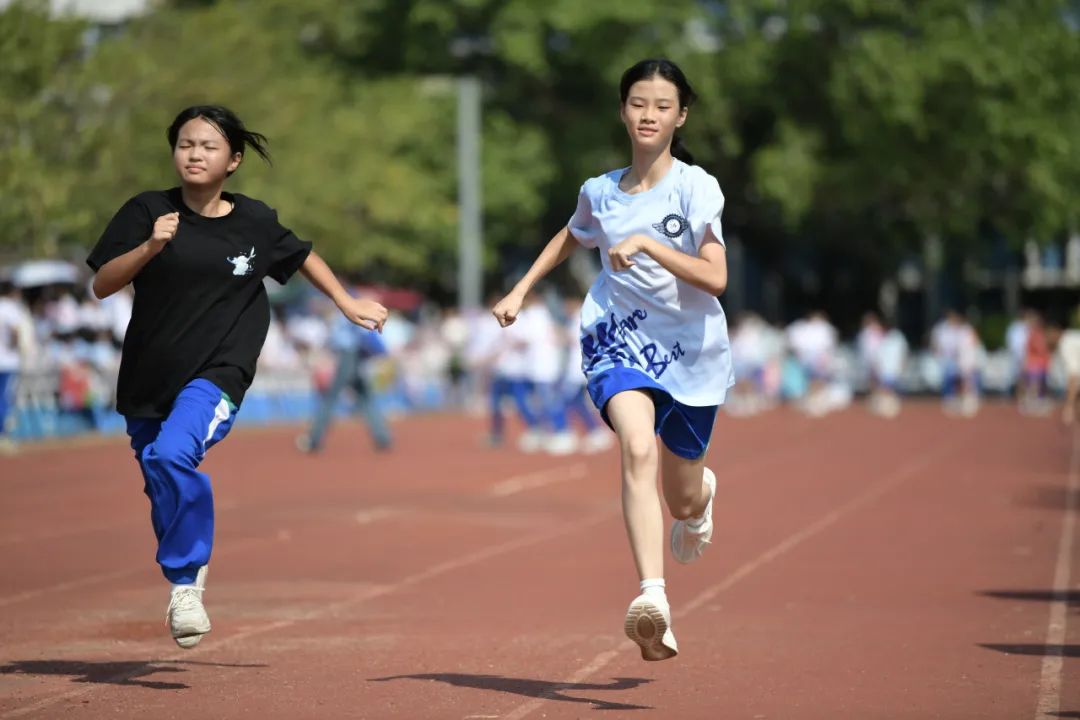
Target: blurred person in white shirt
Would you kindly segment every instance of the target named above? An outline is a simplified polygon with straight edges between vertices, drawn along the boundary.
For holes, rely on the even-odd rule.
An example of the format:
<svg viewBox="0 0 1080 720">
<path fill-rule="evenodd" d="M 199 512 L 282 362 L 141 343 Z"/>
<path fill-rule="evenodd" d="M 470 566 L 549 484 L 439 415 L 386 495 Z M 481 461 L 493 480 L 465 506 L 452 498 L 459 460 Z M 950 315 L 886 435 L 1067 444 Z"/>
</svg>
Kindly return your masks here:
<svg viewBox="0 0 1080 720">
<path fill-rule="evenodd" d="M 507 398 L 511 399 L 526 428 L 519 441 L 519 447 L 525 452 L 535 452 L 541 448 L 543 437 L 540 418 L 534 408 L 533 387 L 529 371 L 530 356 L 529 323 L 517 322 L 497 335 L 492 352 L 492 369 L 490 391 L 490 426 L 489 443 L 492 447 L 501 445 L 505 435 L 505 419 L 502 406 Z M 497 323 L 491 322 L 497 328 Z"/>
<path fill-rule="evenodd" d="M 56 286 L 45 291 L 48 298 L 45 308 L 45 313 L 51 324 L 51 331 L 57 335 L 69 335 L 77 331 L 80 323 L 79 314 L 79 303 L 76 299 L 71 288 L 67 287 Z"/>
<path fill-rule="evenodd" d="M 14 406 L 16 385 L 26 357 L 32 353 L 34 345 L 33 323 L 28 310 L 22 302 L 20 292 L 8 282 L 0 282 L 0 451 L 8 452 L 14 450 L 15 446 L 10 434 L 9 417 Z"/>
<path fill-rule="evenodd" d="M 304 367 L 313 372 L 317 372 L 321 363 L 332 364 L 328 359 L 327 345 L 329 341 L 331 324 L 337 309 L 321 295 L 310 299 L 299 308 L 287 311 L 283 315 L 284 332 L 302 360 Z"/>
<path fill-rule="evenodd" d="M 283 372 L 293 373 L 302 369 L 303 365 L 300 355 L 285 330 L 285 326 L 278 314 L 273 312 L 265 341 L 257 362 L 260 369 L 267 372 Z"/>
<path fill-rule="evenodd" d="M 979 382 L 978 373 L 984 353 L 981 342 L 972 325 L 957 311 L 951 309 L 932 331 L 931 341 L 933 352 L 943 367 L 943 402 L 945 411 L 950 414 L 956 414 L 966 417 L 973 417 L 979 410 Z"/>
<path fill-rule="evenodd" d="M 111 334 L 110 317 L 108 312 L 98 300 L 92 297 L 88 289 L 80 288 L 72 295 L 77 303 L 77 325 L 80 331 L 96 334 L 102 332 Z"/>
<path fill-rule="evenodd" d="M 442 312 L 439 328 L 439 333 L 443 343 L 449 353 L 447 368 L 447 403 L 450 408 L 461 411 L 467 407 L 471 391 L 469 374 L 466 359 L 466 347 L 469 337 L 469 326 L 464 316 L 455 308 L 445 308 Z"/>
<path fill-rule="evenodd" d="M 770 350 L 769 328 L 761 318 L 754 313 L 748 312 L 742 315 L 731 332 L 731 347 L 735 384 L 732 389 L 725 407 L 729 414 L 740 416 L 757 414 L 771 406 L 767 391 Z"/>
<path fill-rule="evenodd" d="M 462 356 L 466 374 L 469 379 L 469 396 L 466 403 L 467 409 L 477 415 L 486 413 L 493 376 L 493 366 L 501 345 L 505 340 L 501 334 L 497 323 L 492 323 L 490 315 L 485 309 L 478 309 L 466 311 L 464 319 L 467 331 L 465 343 L 462 350 Z M 488 305 L 498 301 L 498 296 L 492 296 L 495 300 L 490 300 Z"/>
<path fill-rule="evenodd" d="M 868 313 L 864 321 L 864 335 L 860 333 L 860 354 L 868 369 L 871 384 L 868 405 L 871 412 L 886 418 L 895 418 L 901 410 L 900 392 L 900 383 L 907 360 L 909 348 L 906 338 L 900 330 L 890 324 L 883 321 L 874 313 Z"/>
<path fill-rule="evenodd" d="M 838 340 L 838 333 L 822 311 L 813 311 L 804 319 L 791 324 L 787 332 L 787 340 L 808 381 L 806 396 L 801 405 L 803 410 L 813 416 L 821 416 L 846 403 L 837 402 L 837 397 L 831 386 L 833 379 L 833 368 Z"/>
<path fill-rule="evenodd" d="M 115 347 L 122 347 L 127 328 L 131 318 L 133 306 L 131 286 L 126 287 L 102 300 L 97 301 L 105 317 L 108 331 Z"/>
<path fill-rule="evenodd" d="M 1062 331 L 1055 329 L 1050 333 L 1050 341 L 1061 364 L 1066 377 L 1066 393 L 1061 413 L 1061 419 L 1064 424 L 1070 426 L 1075 422 L 1077 401 L 1080 396 L 1080 306 L 1072 314 L 1068 327 Z"/>
<path fill-rule="evenodd" d="M 615 436 L 601 421 L 589 399 L 586 390 L 586 378 L 583 372 L 581 346 L 579 337 L 582 302 L 577 296 L 565 299 L 563 307 L 565 316 L 560 333 L 563 350 L 563 371 L 557 394 L 560 404 L 557 411 L 560 416 L 555 425 L 563 427 L 572 441 L 552 442 L 547 449 L 554 454 L 565 454 L 577 449 L 587 453 L 601 452 L 613 446 Z M 586 433 L 579 441 L 570 429 L 569 418 L 576 415 Z"/>
<path fill-rule="evenodd" d="M 856 338 L 856 347 L 860 373 L 864 375 L 872 387 L 873 379 L 873 367 L 878 350 L 886 332 L 883 322 L 876 312 L 871 311 L 864 313 L 861 328 Z"/>
<path fill-rule="evenodd" d="M 1034 312 L 1029 309 L 1023 309 L 1019 315 L 1010 322 L 1006 330 L 1005 343 L 1011 362 L 1011 380 L 1018 398 L 1023 396 L 1024 384 L 1023 372 L 1028 340 L 1028 329 Z"/>
<path fill-rule="evenodd" d="M 519 441 L 519 448 L 528 453 L 543 448 L 554 454 L 568 454 L 576 450 L 576 438 L 569 430 L 566 417 L 562 410 L 562 402 L 557 385 L 563 376 L 564 364 L 564 352 L 561 329 L 544 300 L 542 292 L 529 296 L 518 318 L 519 332 L 525 343 L 526 377 L 530 385 L 534 411 L 538 414 L 538 426 L 526 431 Z"/>
</svg>

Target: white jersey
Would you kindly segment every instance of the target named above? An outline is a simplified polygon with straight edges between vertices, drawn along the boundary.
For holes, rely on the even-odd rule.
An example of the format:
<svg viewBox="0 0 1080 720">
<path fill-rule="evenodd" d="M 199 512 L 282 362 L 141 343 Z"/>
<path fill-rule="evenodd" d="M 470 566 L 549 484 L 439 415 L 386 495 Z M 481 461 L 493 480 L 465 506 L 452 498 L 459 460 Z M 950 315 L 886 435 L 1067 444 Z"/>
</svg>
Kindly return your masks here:
<svg viewBox="0 0 1080 720">
<path fill-rule="evenodd" d="M 681 280 L 643 252 L 633 257 L 634 267 L 613 273 L 606 251 L 633 234 L 643 234 L 687 254 L 696 256 L 708 229 L 723 243 L 720 218 L 725 202 L 716 179 L 697 166 L 690 166 L 676 159 L 666 176 L 651 189 L 632 195 L 617 187 L 625 168 L 588 180 L 581 188 L 577 208 L 567 227 L 583 246 L 601 250 L 602 271 L 588 293 L 582 309 L 581 340 L 584 373 L 588 378 L 616 366 L 635 367 L 664 388 L 676 400 L 690 406 L 721 405 L 734 378 L 725 314 L 717 298 Z"/>
</svg>

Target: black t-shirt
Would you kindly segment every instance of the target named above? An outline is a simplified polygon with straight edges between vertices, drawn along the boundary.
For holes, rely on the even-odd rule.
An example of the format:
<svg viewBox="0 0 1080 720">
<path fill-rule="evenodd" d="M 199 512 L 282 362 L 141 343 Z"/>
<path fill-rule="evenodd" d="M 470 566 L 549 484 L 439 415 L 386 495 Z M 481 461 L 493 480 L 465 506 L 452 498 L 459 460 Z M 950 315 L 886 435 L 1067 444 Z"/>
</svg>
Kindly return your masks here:
<svg viewBox="0 0 1080 720">
<path fill-rule="evenodd" d="M 141 193 L 124 204 L 114 217 L 86 261 L 95 272 L 111 260 L 132 250 L 150 238 L 156 218 L 172 212 L 180 212 L 179 228 L 171 241 L 139 271 L 132 283 L 135 291 L 133 311 L 124 341 L 117 393 L 117 408 L 122 415 L 144 418 L 166 418 L 181 389 L 193 379 L 203 378 L 215 383 L 238 406 L 254 377 L 256 363 L 269 329 L 270 309 L 262 278 L 268 276 L 283 284 L 302 266 L 312 247 L 278 223 L 276 211 L 261 202 L 242 195 L 223 193 L 223 198 L 234 203 L 230 214 L 216 218 L 201 216 L 185 206 L 179 188 Z"/>
</svg>

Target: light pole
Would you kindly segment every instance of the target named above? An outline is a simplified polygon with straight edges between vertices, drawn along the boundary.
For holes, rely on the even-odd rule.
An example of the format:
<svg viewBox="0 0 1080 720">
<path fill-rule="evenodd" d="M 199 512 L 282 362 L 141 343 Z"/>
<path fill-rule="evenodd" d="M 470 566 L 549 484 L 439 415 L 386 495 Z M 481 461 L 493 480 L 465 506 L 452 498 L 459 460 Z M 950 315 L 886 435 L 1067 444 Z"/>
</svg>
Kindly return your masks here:
<svg viewBox="0 0 1080 720">
<path fill-rule="evenodd" d="M 481 179 L 481 107 L 482 91 L 479 79 L 471 74 L 457 78 L 457 143 L 459 225 L 458 238 L 458 307 L 462 313 L 480 306 L 482 290 L 482 249 L 483 245 Z"/>
</svg>

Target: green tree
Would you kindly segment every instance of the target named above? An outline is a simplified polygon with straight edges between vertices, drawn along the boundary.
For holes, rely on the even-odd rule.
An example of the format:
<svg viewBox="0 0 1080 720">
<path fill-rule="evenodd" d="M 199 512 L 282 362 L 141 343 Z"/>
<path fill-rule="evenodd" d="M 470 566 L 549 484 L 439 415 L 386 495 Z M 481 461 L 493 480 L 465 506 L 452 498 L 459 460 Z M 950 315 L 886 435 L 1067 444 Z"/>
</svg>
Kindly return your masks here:
<svg viewBox="0 0 1080 720">
<path fill-rule="evenodd" d="M 0 11 L 0 93 L 0 228 L 0 254 L 11 256 L 18 254 L 56 254 L 64 237 L 77 230 L 88 218 L 75 200 L 80 190 L 83 146 L 68 140 L 79 133 L 79 106 L 66 80 L 68 70 L 82 61 L 84 24 L 76 21 L 51 19 L 45 0 L 18 0 Z"/>
<path fill-rule="evenodd" d="M 626 136 L 616 117 L 620 72 L 642 57 L 668 56 L 682 65 L 700 94 L 685 136 L 700 163 L 718 176 L 728 199 L 724 225 L 760 264 L 787 279 L 788 294 L 819 292 L 828 304 L 853 306 L 872 302 L 879 280 L 930 237 L 942 238 L 948 255 L 970 252 L 987 232 L 1044 238 L 1078 225 L 1071 192 L 1080 180 L 1080 17 L 1075 0 L 935 0 L 757 0 L 585 3 L 574 0 L 354 0 L 174 0 L 94 45 L 80 23 L 46 16 L 44 2 L 21 1 L 0 12 L 0 50 L 17 61 L 0 67 L 0 214 L 8 231 L 0 242 L 25 252 L 54 253 L 91 244 L 112 211 L 133 192 L 174 182 L 163 130 L 178 109 L 197 102 L 227 103 L 272 140 L 273 168 L 249 159 L 234 185 L 278 207 L 283 219 L 339 265 L 452 297 L 457 228 L 453 77 L 466 73 L 480 77 L 485 87 L 483 156 L 486 258 L 492 286 L 526 262 L 571 213 L 582 180 L 627 162 Z"/>
<path fill-rule="evenodd" d="M 715 82 L 731 112 L 709 117 L 704 132 L 729 190 L 729 210 L 741 235 L 763 245 L 774 266 L 784 267 L 784 257 L 807 258 L 804 249 L 820 256 L 856 258 L 871 293 L 882 274 L 893 270 L 901 256 L 918 254 L 925 238 L 942 238 L 948 256 L 972 252 L 989 231 L 1007 234 L 1018 242 L 1029 236 L 1044 238 L 1076 225 L 1076 208 L 1070 197 L 1080 169 L 1080 45 L 1068 3 L 1056 1 L 986 3 L 969 0 L 918 3 L 857 0 L 799 0 L 771 2 L 729 2 L 726 13 L 711 18 L 711 29 L 724 48 L 712 60 Z M 826 282 L 824 293 L 843 286 Z"/>
</svg>

